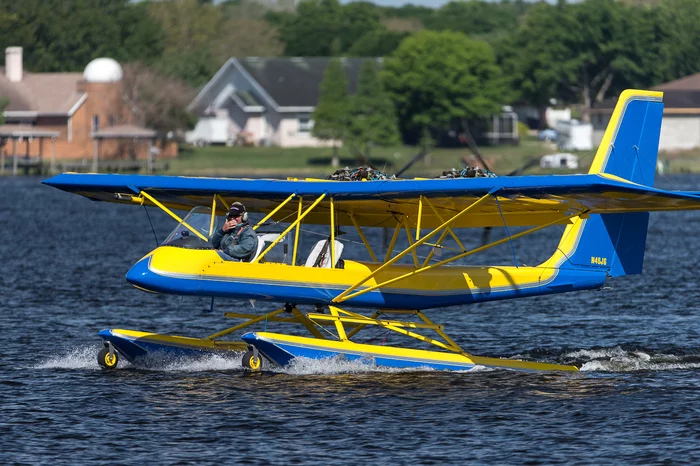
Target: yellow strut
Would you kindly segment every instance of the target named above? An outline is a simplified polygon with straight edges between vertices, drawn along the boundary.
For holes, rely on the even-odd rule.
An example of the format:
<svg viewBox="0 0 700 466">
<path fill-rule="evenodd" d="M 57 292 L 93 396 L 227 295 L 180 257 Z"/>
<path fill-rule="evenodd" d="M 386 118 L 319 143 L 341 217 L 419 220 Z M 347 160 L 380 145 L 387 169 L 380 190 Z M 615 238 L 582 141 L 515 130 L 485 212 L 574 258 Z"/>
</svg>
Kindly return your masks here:
<svg viewBox="0 0 700 466">
<path fill-rule="evenodd" d="M 284 312 L 284 308 L 281 308 L 274 311 L 262 315 L 233 327 L 229 328 L 206 337 L 206 339 L 211 340 L 222 337 L 242 328 L 244 328 Z"/>
<path fill-rule="evenodd" d="M 452 237 L 459 246 L 463 252 L 467 250 L 453 231 L 451 227 L 447 227 L 447 229 Z M 443 218 L 427 197 L 425 198 L 424 198 L 426 202 L 431 208 L 437 217 L 440 222 L 444 222 Z"/>
<path fill-rule="evenodd" d="M 270 218 L 282 208 L 297 195 L 293 193 L 284 201 L 261 220 L 252 228 L 256 230 L 261 226 Z"/>
<path fill-rule="evenodd" d="M 330 268 L 335 268 L 335 229 L 334 206 L 334 202 L 332 196 L 330 199 L 330 222 L 331 232 L 330 239 L 331 237 L 330 243 L 331 261 Z"/>
<path fill-rule="evenodd" d="M 517 238 L 530 234 L 534 232 L 561 222 L 564 219 L 557 219 L 546 224 L 541 225 L 511 236 L 502 239 L 484 246 L 465 252 L 426 267 L 424 267 L 386 281 L 369 287 L 357 292 L 344 296 L 340 295 L 332 301 L 339 302 L 344 301 L 393 283 L 454 261 L 482 251 Z M 567 219 L 582 215 L 586 211 L 574 213 L 564 218 Z"/>
<path fill-rule="evenodd" d="M 411 234 L 409 225 L 406 217 L 402 217 L 402 222 L 407 236 L 407 240 L 409 244 L 409 246 L 413 246 L 414 243 Z M 419 265 L 417 254 L 414 248 L 411 252 L 412 254 L 414 265 L 418 269 Z"/>
<path fill-rule="evenodd" d="M 300 223 L 302 219 L 316 207 L 326 195 L 324 192 L 318 199 L 301 215 L 293 222 L 290 225 L 284 232 L 280 234 L 278 238 L 272 242 L 268 248 L 266 249 L 254 260 L 250 263 L 258 263 L 270 250 L 284 238 L 286 234 L 298 224 Z"/>
<path fill-rule="evenodd" d="M 447 221 L 442 224 L 438 227 L 410 246 L 393 258 L 381 266 L 372 273 L 349 288 L 332 300 L 332 302 L 341 302 L 344 297 L 386 268 L 417 248 L 443 228 L 452 224 L 459 218 L 491 197 L 493 193 L 488 193 L 480 198 Z"/>
<path fill-rule="evenodd" d="M 216 194 L 216 198 L 223 204 L 224 211 L 228 211 L 229 209 L 230 204 L 226 203 L 228 202 L 221 196 L 222 195 Z"/>
<path fill-rule="evenodd" d="M 295 235 L 293 251 L 292 266 L 296 266 L 296 261 L 298 246 L 298 242 L 300 234 L 301 223 L 299 223 L 296 228 Z M 298 203 L 298 217 L 300 217 L 302 213 L 302 209 L 303 199 L 301 196 Z"/>
<path fill-rule="evenodd" d="M 151 202 L 160 208 L 180 223 L 181 223 L 189 230 L 201 239 L 207 243 L 208 239 L 187 223 L 182 220 L 178 215 L 173 212 L 168 208 L 146 192 L 145 191 L 141 191 L 140 195 L 146 198 Z"/>
<path fill-rule="evenodd" d="M 371 247 L 362 231 L 360 226 L 352 214 L 349 214 L 350 219 L 355 227 L 359 235 L 368 251 L 369 254 L 374 262 L 378 262 L 378 261 Z"/>
<path fill-rule="evenodd" d="M 213 233 L 214 225 L 216 217 L 216 196 L 213 196 L 211 217 L 210 224 L 209 233 L 209 237 L 211 237 Z"/>
<path fill-rule="evenodd" d="M 423 197 L 421 194 L 419 197 L 418 215 L 417 219 L 416 232 L 416 241 L 419 240 L 420 236 L 421 223 L 423 206 Z"/>
<path fill-rule="evenodd" d="M 398 235 L 401 228 L 401 223 L 397 221 L 397 224 L 391 240 L 387 250 L 387 252 L 385 256 L 384 262 L 387 262 L 390 258 L 393 251 L 393 249 L 398 238 Z"/>
</svg>

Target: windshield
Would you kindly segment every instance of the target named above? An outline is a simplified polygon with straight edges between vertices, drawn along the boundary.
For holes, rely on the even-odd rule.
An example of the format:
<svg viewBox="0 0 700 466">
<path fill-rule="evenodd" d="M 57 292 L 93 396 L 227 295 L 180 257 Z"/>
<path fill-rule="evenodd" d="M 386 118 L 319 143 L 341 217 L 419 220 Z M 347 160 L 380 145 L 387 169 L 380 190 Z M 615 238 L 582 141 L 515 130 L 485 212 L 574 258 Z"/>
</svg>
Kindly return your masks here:
<svg viewBox="0 0 700 466">
<path fill-rule="evenodd" d="M 211 223 L 211 209 L 207 207 L 195 207 L 185 216 L 183 220 L 170 234 L 161 245 L 176 246 L 191 249 L 199 249 L 212 248 L 210 238 L 217 229 L 219 220 L 215 217 L 213 227 Z M 197 233 L 203 236 L 207 240 L 203 240 Z"/>
</svg>

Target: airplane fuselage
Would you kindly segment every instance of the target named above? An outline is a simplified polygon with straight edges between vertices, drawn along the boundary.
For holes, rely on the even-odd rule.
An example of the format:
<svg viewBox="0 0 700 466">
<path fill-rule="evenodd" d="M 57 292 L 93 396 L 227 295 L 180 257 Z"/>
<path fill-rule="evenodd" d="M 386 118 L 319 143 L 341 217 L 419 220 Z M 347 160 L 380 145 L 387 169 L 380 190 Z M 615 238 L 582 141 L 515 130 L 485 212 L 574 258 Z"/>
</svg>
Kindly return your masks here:
<svg viewBox="0 0 700 466">
<path fill-rule="evenodd" d="M 161 246 L 135 264 L 127 274 L 127 280 L 139 288 L 149 291 L 172 294 L 220 297 L 300 304 L 329 304 L 344 291 L 374 272 L 381 264 L 345 260 L 343 268 L 326 268 L 295 266 L 279 263 L 248 263 L 225 260 L 215 250 L 195 250 L 166 246 Z M 418 310 L 479 302 L 598 288 L 603 285 L 606 275 L 603 271 L 541 267 L 487 266 L 443 266 L 410 276 L 349 299 L 342 304 L 347 307 L 370 307 L 380 309 L 403 309 Z M 413 265 L 395 264 L 386 268 L 357 288 L 357 292 L 417 270 Z"/>
</svg>

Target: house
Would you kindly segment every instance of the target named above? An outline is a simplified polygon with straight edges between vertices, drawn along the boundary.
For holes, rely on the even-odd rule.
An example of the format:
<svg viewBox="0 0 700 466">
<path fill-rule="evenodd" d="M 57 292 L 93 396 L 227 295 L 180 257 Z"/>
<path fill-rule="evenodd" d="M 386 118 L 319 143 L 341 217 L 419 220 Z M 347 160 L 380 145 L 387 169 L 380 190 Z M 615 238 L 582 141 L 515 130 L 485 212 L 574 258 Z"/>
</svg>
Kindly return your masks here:
<svg viewBox="0 0 700 466">
<path fill-rule="evenodd" d="M 653 90 L 664 91 L 664 109 L 658 150 L 669 151 L 687 150 L 700 147 L 700 72 L 696 74 L 660 85 Z M 596 146 L 600 143 L 617 99 L 607 99 L 600 106 L 591 110 L 591 121 L 593 125 L 593 142 Z"/>
<path fill-rule="evenodd" d="M 186 135 L 186 141 L 196 144 L 225 143 L 230 145 L 235 143 L 289 147 L 312 147 L 333 145 L 333 141 L 320 140 L 312 136 L 313 121 L 311 117 L 319 99 L 319 89 L 326 67 L 332 58 L 324 57 L 302 58 L 267 58 L 250 57 L 246 58 L 230 58 L 204 87 L 187 108 L 198 116 L 199 120 L 195 129 Z M 380 66 L 381 58 L 342 58 L 349 84 L 349 93 L 355 93 L 361 65 L 368 60 L 374 60 Z"/>
<path fill-rule="evenodd" d="M 123 72 L 121 67 L 116 61 L 109 58 L 97 58 L 88 64 L 82 73 L 30 73 L 23 70 L 23 52 L 21 47 L 7 47 L 4 73 L 0 73 L 0 99 L 7 99 L 3 114 L 6 123 L 0 126 L 0 137 L 3 141 L 1 170 L 5 168 L 5 158 L 9 156 L 15 158 L 15 170 L 17 157 L 51 157 L 52 165 L 58 160 L 83 160 L 96 171 L 98 159 L 150 160 L 152 154 L 158 151 L 153 145 L 157 134 L 152 130 L 135 125 L 133 114 L 123 99 L 122 82 Z M 169 144 L 160 152 L 160 156 L 177 156 L 176 144 Z"/>
<path fill-rule="evenodd" d="M 540 168 L 566 169 L 577 169 L 579 166 L 579 160 L 576 155 L 569 153 L 558 153 L 556 154 L 546 155 L 540 158 Z"/>
</svg>

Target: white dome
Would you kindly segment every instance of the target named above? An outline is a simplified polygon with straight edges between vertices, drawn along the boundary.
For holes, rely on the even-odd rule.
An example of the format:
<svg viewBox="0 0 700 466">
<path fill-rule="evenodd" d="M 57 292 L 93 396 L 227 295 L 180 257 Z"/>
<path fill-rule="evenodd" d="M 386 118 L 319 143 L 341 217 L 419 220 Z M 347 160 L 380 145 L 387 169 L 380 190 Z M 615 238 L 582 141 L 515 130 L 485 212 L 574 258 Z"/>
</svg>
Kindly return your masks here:
<svg viewBox="0 0 700 466">
<path fill-rule="evenodd" d="M 117 82 L 121 80 L 123 76 L 123 72 L 121 67 L 118 62 L 110 58 L 98 58 L 91 61 L 86 67 L 84 71 L 84 78 L 87 82 L 98 83 L 104 83 Z"/>
</svg>

